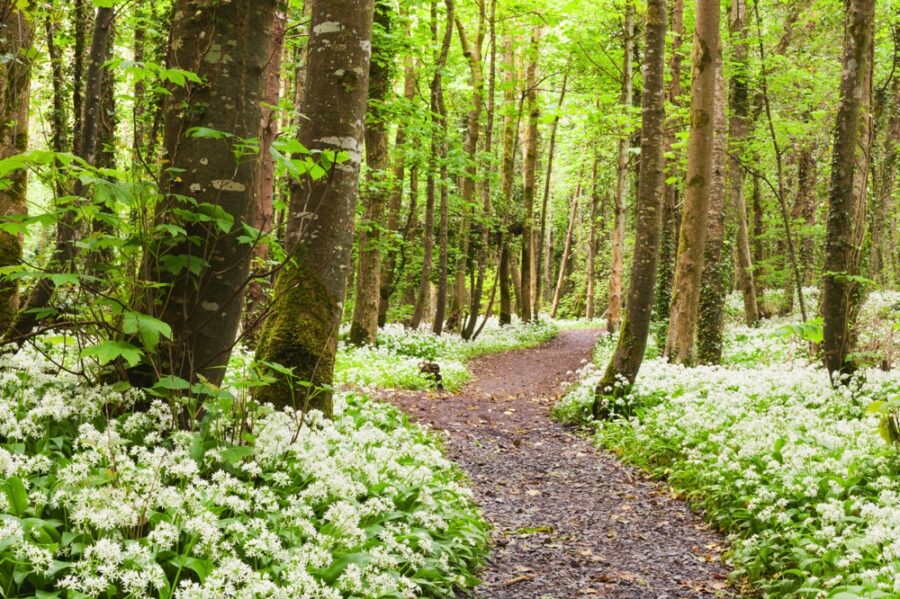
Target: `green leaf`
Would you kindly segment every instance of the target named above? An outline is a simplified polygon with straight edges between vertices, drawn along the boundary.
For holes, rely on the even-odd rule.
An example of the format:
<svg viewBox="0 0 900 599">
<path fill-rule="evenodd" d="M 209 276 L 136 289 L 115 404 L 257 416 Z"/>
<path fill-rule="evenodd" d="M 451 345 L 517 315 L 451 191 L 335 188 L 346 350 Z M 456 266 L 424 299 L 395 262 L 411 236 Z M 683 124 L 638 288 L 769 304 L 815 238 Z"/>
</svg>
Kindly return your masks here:
<svg viewBox="0 0 900 599">
<path fill-rule="evenodd" d="M 26 489 L 21 479 L 17 477 L 9 477 L 4 485 L 4 490 L 10 506 L 15 514 L 20 515 L 24 514 L 28 507 L 28 498 Z"/>
<path fill-rule="evenodd" d="M 246 457 L 253 455 L 255 451 L 254 447 L 246 446 L 235 446 L 225 450 L 221 454 L 221 458 L 224 463 L 232 466 L 238 463 Z"/>
<path fill-rule="evenodd" d="M 167 323 L 148 315 L 131 311 L 124 313 L 123 322 L 123 333 L 130 335 L 138 334 L 140 337 L 145 348 L 151 351 L 155 349 L 158 344 L 161 336 L 167 339 L 172 339 L 172 332 L 171 328 Z"/>
<path fill-rule="evenodd" d="M 139 363 L 143 355 L 143 351 L 130 343 L 123 341 L 116 341 L 108 340 L 95 345 L 84 348 L 81 353 L 81 357 L 92 357 L 97 359 L 102 366 L 119 358 L 123 359 L 132 367 Z"/>
</svg>

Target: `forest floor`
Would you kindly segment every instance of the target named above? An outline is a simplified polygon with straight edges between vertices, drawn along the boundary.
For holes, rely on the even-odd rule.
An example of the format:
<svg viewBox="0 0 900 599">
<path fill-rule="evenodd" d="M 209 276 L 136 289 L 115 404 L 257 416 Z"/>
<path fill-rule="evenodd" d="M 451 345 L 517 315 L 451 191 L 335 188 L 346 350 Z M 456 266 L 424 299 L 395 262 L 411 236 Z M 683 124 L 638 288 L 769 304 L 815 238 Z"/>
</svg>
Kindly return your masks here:
<svg viewBox="0 0 900 599">
<path fill-rule="evenodd" d="M 730 596 L 726 580 L 728 571 L 720 558 L 727 545 L 725 538 L 710 529 L 664 486 L 616 459 L 612 454 L 595 449 L 590 441 L 550 419 L 549 412 L 562 387 L 591 356 L 598 331 L 570 330 L 538 348 L 484 356 L 469 364 L 475 379 L 458 394 L 392 391 L 383 398 L 405 409 L 414 419 L 446 433 L 448 453 L 470 476 L 475 496 L 493 527 L 493 550 L 475 596 L 484 598 L 561 599 L 581 597 L 654 598 Z"/>
</svg>

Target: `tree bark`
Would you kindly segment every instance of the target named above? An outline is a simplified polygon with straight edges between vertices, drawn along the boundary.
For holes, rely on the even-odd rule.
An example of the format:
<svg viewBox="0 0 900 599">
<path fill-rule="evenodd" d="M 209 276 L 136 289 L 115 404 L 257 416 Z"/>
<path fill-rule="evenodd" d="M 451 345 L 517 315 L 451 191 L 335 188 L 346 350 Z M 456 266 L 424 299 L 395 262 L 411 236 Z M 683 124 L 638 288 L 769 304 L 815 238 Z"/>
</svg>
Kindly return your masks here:
<svg viewBox="0 0 900 599">
<path fill-rule="evenodd" d="M 881 154 L 874 170 L 872 181 L 873 185 L 871 223 L 870 268 L 873 275 L 883 287 L 891 288 L 898 283 L 898 258 L 896 249 L 897 225 L 894 203 L 894 191 L 898 168 L 898 145 L 900 138 L 900 76 L 895 71 L 892 83 L 892 89 L 881 104 L 888 112 Z M 900 39 L 900 22 L 894 26 L 896 39 Z"/>
<path fill-rule="evenodd" d="M 517 132 L 516 95 L 517 78 L 511 38 L 504 38 L 505 73 L 504 80 L 504 105 L 506 109 L 503 124 L 503 145 L 501 167 L 501 193 L 503 204 L 508 210 L 513 204 L 513 194 L 516 136 Z M 509 286 L 511 281 L 511 255 L 509 223 L 506 217 L 504 225 L 505 231 L 501 234 L 500 281 L 500 305 L 499 320 L 501 325 L 510 324 L 513 310 L 512 297 Z M 518 286 L 516 286 L 516 294 L 518 294 Z"/>
<path fill-rule="evenodd" d="M 845 379 L 835 375 L 852 374 L 856 367 L 848 357 L 853 348 L 852 317 L 859 299 L 859 285 L 847 278 L 859 274 L 866 205 L 866 194 L 872 125 L 871 115 L 874 21 L 875 0 L 848 0 L 846 14 L 840 101 L 834 135 L 825 252 L 825 271 L 822 299 L 824 322 L 823 352 L 825 365 L 835 383 Z"/>
<path fill-rule="evenodd" d="M 452 0 L 445 0 L 446 10 L 446 25 L 439 55 L 436 61 L 436 67 L 432 82 L 432 112 L 435 116 L 437 127 L 432 129 L 432 134 L 439 137 L 439 152 L 438 156 L 439 172 L 440 205 L 438 286 L 435 312 L 432 324 L 432 332 L 436 335 L 442 334 L 444 325 L 448 296 L 449 238 L 449 200 L 447 154 L 447 140 L 448 136 L 447 111 L 444 101 L 442 83 L 442 71 L 446 63 L 452 37 L 454 24 L 454 5 Z M 432 8 L 433 28 L 437 27 L 436 4 L 433 0 Z"/>
<path fill-rule="evenodd" d="M 525 87 L 526 106 L 528 111 L 527 131 L 525 139 L 523 171 L 523 214 L 521 263 L 520 316 L 523 322 L 530 322 L 532 318 L 533 297 L 532 292 L 532 273 L 534 213 L 535 179 L 537 163 L 538 137 L 538 122 L 540 115 L 540 108 L 537 98 L 537 72 L 540 32 L 540 26 L 535 26 L 532 34 L 530 46 L 530 59 L 526 68 Z"/>
<path fill-rule="evenodd" d="M 367 169 L 367 189 L 364 214 L 360 229 L 358 268 L 356 283 L 356 299 L 348 339 L 349 343 L 356 345 L 375 345 L 377 338 L 381 280 L 381 229 L 386 205 L 391 195 L 392 174 L 389 170 L 388 123 L 389 116 L 384 108 L 391 91 L 393 75 L 393 56 L 389 48 L 393 17 L 391 4 L 385 0 L 378 0 L 375 5 L 373 51 L 369 67 L 368 113 L 366 120 L 365 142 Z"/>
<path fill-rule="evenodd" d="M 655 309 L 655 319 L 663 325 L 659 333 L 658 345 L 664 348 L 668 325 L 668 318 L 671 300 L 675 258 L 677 247 L 677 209 L 679 190 L 677 183 L 673 182 L 665 185 L 662 213 L 662 226 Z M 674 0 L 671 13 L 672 47 L 669 66 L 668 102 L 674 106 L 679 106 L 682 92 L 681 82 L 684 0 Z M 681 126 L 670 116 L 665 133 L 665 150 L 667 175 L 675 179 L 679 173 L 679 161 L 669 156 L 673 151 L 676 130 Z"/>
<path fill-rule="evenodd" d="M 625 315 L 615 351 L 597 388 L 593 410 L 595 417 L 601 417 L 604 405 L 600 396 L 613 390 L 617 382 L 624 380 L 628 386 L 634 383 L 644 356 L 654 304 L 654 296 L 661 229 L 661 213 L 664 188 L 665 116 L 665 97 L 664 86 L 665 70 L 666 0 L 648 0 L 645 28 L 644 85 L 642 100 L 641 161 L 637 195 L 637 219 L 632 270 Z"/>
<path fill-rule="evenodd" d="M 0 4 L 0 54 L 5 58 L 0 63 L 0 161 L 27 151 L 30 96 L 32 33 L 31 24 L 26 13 L 16 8 L 14 2 L 7 0 Z M 20 170 L 7 174 L 5 184 L 0 190 L 0 219 L 12 219 L 26 214 L 27 171 Z M 18 284 L 3 277 L 0 281 L 0 331 L 6 331 L 15 319 L 19 304 Z M 0 232 L 0 268 L 19 264 L 22 258 L 22 238 L 18 233 Z"/>
<path fill-rule="evenodd" d="M 713 165 L 707 221 L 707 235 L 704 250 L 704 262 L 701 284 L 698 328 L 697 329 L 697 359 L 700 364 L 719 364 L 721 360 L 724 328 L 724 305 L 728 289 L 726 283 L 728 268 L 727 260 L 723 258 L 725 243 L 725 177 L 726 155 L 726 127 L 724 85 L 722 73 L 721 51 L 717 59 L 717 98 L 714 117 Z"/>
<path fill-rule="evenodd" d="M 684 200 L 666 348 L 666 354 L 669 359 L 684 364 L 693 362 L 693 348 L 698 316 L 700 284 L 703 267 L 703 254 L 706 238 L 707 219 L 712 171 L 713 124 L 716 99 L 716 59 L 719 49 L 719 2 L 715 0 L 697 0 L 694 41 L 692 57 L 691 118 Z"/>
<path fill-rule="evenodd" d="M 563 289 L 568 261 L 571 253 L 578 203 L 581 196 L 581 187 L 582 183 L 581 178 L 582 174 L 580 171 L 575 193 L 571 201 L 571 206 L 568 218 L 566 234 L 563 251 L 560 263 L 558 276 L 551 306 L 551 318 L 556 318 L 557 312 Z"/>
<path fill-rule="evenodd" d="M 541 308 L 544 276 L 546 267 L 544 263 L 547 252 L 545 246 L 548 241 L 547 229 L 548 211 L 554 155 L 556 144 L 557 131 L 560 115 L 565 98 L 568 79 L 568 67 L 564 75 L 556 112 L 552 122 L 547 157 L 547 164 L 544 183 L 544 191 L 541 210 L 540 235 L 537 251 L 537 275 L 534 311 L 535 318 L 539 317 Z"/>
<path fill-rule="evenodd" d="M 619 328 L 621 316 L 623 265 L 625 214 L 624 206 L 627 195 L 628 174 L 627 169 L 630 138 L 623 135 L 618 142 L 617 177 L 614 205 L 614 220 L 611 247 L 609 287 L 609 302 L 607 314 L 607 331 L 614 334 Z M 626 0 L 625 9 L 621 104 L 623 111 L 629 111 L 632 105 L 633 87 L 633 70 L 632 61 L 634 50 L 634 3 L 630 0 Z"/>
<path fill-rule="evenodd" d="M 586 304 L 585 316 L 589 320 L 594 318 L 595 314 L 594 303 L 595 305 L 595 269 L 598 240 L 597 238 L 599 195 L 597 187 L 598 183 L 598 157 L 595 149 L 593 160 L 591 176 L 592 188 L 587 259 Z"/>
<path fill-rule="evenodd" d="M 330 417 L 332 410 L 332 383 L 338 333 L 351 263 L 354 217 L 363 144 L 374 4 L 372 0 L 330 0 L 313 4 L 306 77 L 301 112 L 309 118 L 302 121 L 298 136 L 301 143 L 312 151 L 346 152 L 348 161 L 333 165 L 330 175 L 317 180 L 307 180 L 292 189 L 286 243 L 291 260 L 279 274 L 275 286 L 273 309 L 262 331 L 257 358 L 293 369 L 293 376 L 312 384 L 309 389 L 299 390 L 282 377 L 259 392 L 258 399 L 282 406 L 293 404 L 295 408 L 317 408 Z"/>
<path fill-rule="evenodd" d="M 729 104 L 730 108 L 729 130 L 728 187 L 730 209 L 735 215 L 737 227 L 736 236 L 736 260 L 738 268 L 738 277 L 743 300 L 745 323 L 752 327 L 760 318 L 756 292 L 756 285 L 751 254 L 746 202 L 743 195 L 744 179 L 743 167 L 740 162 L 740 154 L 743 150 L 748 131 L 749 101 L 748 79 L 749 75 L 749 51 L 747 35 L 747 9 L 745 0 L 733 0 L 729 17 L 733 71 L 730 82 Z"/>
</svg>

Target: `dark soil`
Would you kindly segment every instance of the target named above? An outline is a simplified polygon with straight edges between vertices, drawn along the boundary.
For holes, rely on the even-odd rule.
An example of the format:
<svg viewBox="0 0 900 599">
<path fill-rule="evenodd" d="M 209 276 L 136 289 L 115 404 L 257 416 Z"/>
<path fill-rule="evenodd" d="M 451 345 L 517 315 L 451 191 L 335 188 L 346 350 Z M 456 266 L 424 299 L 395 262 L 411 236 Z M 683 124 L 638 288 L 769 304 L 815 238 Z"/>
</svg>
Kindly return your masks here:
<svg viewBox="0 0 900 599">
<path fill-rule="evenodd" d="M 574 379 L 574 372 L 590 358 L 597 331 L 563 331 L 559 337 L 539 348 L 488 356 L 471 363 L 475 380 L 458 395 L 396 392 L 385 398 L 403 408 L 415 419 L 447 433 L 449 454 L 470 475 L 477 500 L 494 528 L 492 553 L 475 596 L 487 598 L 556 599 L 583 597 L 673 598 L 727 596 L 727 568 L 720 562 L 726 539 L 710 530 L 681 500 L 675 499 L 664 485 L 653 481 L 549 418 L 548 411 L 561 392 L 563 383 Z"/>
</svg>

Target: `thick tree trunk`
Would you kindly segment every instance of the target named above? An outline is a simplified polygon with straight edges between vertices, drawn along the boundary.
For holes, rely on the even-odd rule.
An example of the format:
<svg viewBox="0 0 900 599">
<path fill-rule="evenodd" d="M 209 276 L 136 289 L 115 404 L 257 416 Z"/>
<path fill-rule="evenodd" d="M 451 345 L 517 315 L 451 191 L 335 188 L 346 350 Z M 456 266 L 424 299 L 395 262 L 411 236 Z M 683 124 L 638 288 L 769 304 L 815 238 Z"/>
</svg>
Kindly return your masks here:
<svg viewBox="0 0 900 599">
<path fill-rule="evenodd" d="M 729 197 L 730 209 L 736 216 L 736 258 L 740 288 L 743 298 L 745 321 L 748 326 L 753 326 L 760 318 L 750 245 L 746 203 L 743 195 L 744 179 L 740 156 L 747 136 L 749 109 L 748 71 L 749 67 L 749 51 L 747 35 L 747 9 L 745 0 L 733 0 L 729 17 L 733 71 L 730 82 L 729 104 L 730 108 L 729 131 L 729 142 L 730 156 L 728 160 Z"/>
<path fill-rule="evenodd" d="M 235 2 L 227 5 L 210 6 L 206 1 L 182 0 L 177 4 L 171 39 L 169 65 L 198 74 L 206 83 L 172 87 L 165 113 L 164 142 L 167 163 L 180 174 L 163 179 L 164 200 L 157 206 L 157 223 L 177 223 L 185 228 L 188 236 L 172 242 L 167 238 L 152 242 L 142 268 L 148 287 L 139 309 L 159 317 L 172 327 L 173 339 L 158 349 L 159 361 L 153 365 L 155 377 L 170 374 L 192 381 L 202 378 L 219 385 L 237 335 L 253 249 L 239 241 L 245 220 L 258 208 L 260 158 L 256 155 L 239 157 L 238 145 L 248 138 L 260 138 L 262 117 L 261 101 L 265 83 L 266 65 L 270 56 L 269 36 L 273 28 L 276 0 Z M 214 221 L 184 222 L 184 212 L 204 212 L 203 206 L 213 206 L 234 220 L 224 227 Z M 196 127 L 225 132 L 229 137 L 194 135 Z M 237 49 L 232 45 L 235 39 L 259 40 Z M 85 118 L 85 139 L 89 138 L 89 121 Z"/>
<path fill-rule="evenodd" d="M 393 53 L 389 48 L 392 25 L 392 5 L 384 0 L 377 0 L 374 21 L 378 33 L 374 38 L 372 59 L 369 68 L 368 110 L 365 137 L 367 172 L 367 189 L 364 214 L 360 229 L 358 268 L 356 283 L 356 300 L 348 340 L 353 345 L 375 345 L 377 338 L 381 280 L 381 229 L 386 205 L 391 195 L 393 183 L 389 169 L 388 126 L 388 115 L 385 110 L 385 103 L 391 92 L 393 73 L 392 63 Z"/>
<path fill-rule="evenodd" d="M 447 112 L 443 96 L 442 73 L 447 57 L 452 39 L 454 23 L 454 5 L 452 0 L 445 0 L 446 9 L 446 26 L 431 86 L 432 102 L 432 111 L 437 125 L 431 133 L 439 138 L 439 153 L 437 157 L 439 168 L 440 207 L 438 285 L 435 312 L 432 324 L 432 332 L 439 336 L 443 331 L 448 298 L 449 238 L 449 200 L 447 154 L 448 133 Z M 432 11 L 433 33 L 437 30 L 436 2 L 432 1 Z"/>
<path fill-rule="evenodd" d="M 529 61 L 526 69 L 525 86 L 526 105 L 528 112 L 527 131 L 525 139 L 523 171 L 523 213 L 521 265 L 520 316 L 523 322 L 530 322 L 532 318 L 533 296 L 532 290 L 533 252 L 534 206 L 538 143 L 538 122 L 540 115 L 540 108 L 537 97 L 537 68 L 539 47 L 540 27 L 536 26 L 532 32 Z"/>
<path fill-rule="evenodd" d="M 703 268 L 703 255 L 706 238 L 707 219 L 712 171 L 713 124 L 716 100 L 716 57 L 719 51 L 719 0 L 697 0 L 694 43 L 692 57 L 691 118 L 684 200 L 666 348 L 668 359 L 684 364 L 693 362 L 693 349 L 699 306 L 700 281 Z"/>
<path fill-rule="evenodd" d="M 792 219 L 803 223 L 806 232 L 800 235 L 799 262 L 801 285 L 808 285 L 812 283 L 812 273 L 815 256 L 814 239 L 810 232 L 815 223 L 816 205 L 816 173 L 817 167 L 814 150 L 811 144 L 807 144 L 799 152 L 797 172 L 797 192 L 795 198 L 795 204 L 792 211 Z"/>
<path fill-rule="evenodd" d="M 607 332 L 616 333 L 620 325 L 622 305 L 623 261 L 625 222 L 625 203 L 627 195 L 628 174 L 627 170 L 630 141 L 629 136 L 622 136 L 618 143 L 616 192 L 614 203 L 614 220 L 611 247 L 609 287 L 609 302 L 607 314 Z M 633 70 L 632 61 L 634 50 L 634 3 L 630 0 L 625 0 L 624 35 L 621 105 L 624 111 L 628 111 L 632 106 L 633 86 Z"/>
<path fill-rule="evenodd" d="M 822 311 L 824 318 L 823 360 L 834 382 L 838 382 L 837 374 L 851 374 L 856 366 L 847 358 L 853 348 L 852 319 L 859 297 L 858 285 L 847 278 L 859 274 L 865 216 L 868 169 L 872 126 L 871 115 L 874 21 L 875 0 L 850 0 L 847 4 L 840 99 L 834 136 L 825 253 L 825 272 L 822 299 Z"/>
<path fill-rule="evenodd" d="M 0 161 L 27 151 L 31 69 L 32 29 L 27 15 L 8 1 L 0 3 L 0 54 L 5 58 L 0 63 Z M 22 170 L 7 174 L 5 184 L 0 190 L 0 219 L 14 218 L 26 214 L 26 199 L 27 171 Z M 6 331 L 15 319 L 19 303 L 18 287 L 16 281 L 1 279 L 0 284 L 0 331 Z M 22 240 L 19 234 L 0 231 L 0 267 L 14 266 L 20 262 L 22 257 Z"/>
<path fill-rule="evenodd" d="M 648 0 L 646 19 L 646 47 L 644 61 L 644 85 L 642 100 L 641 163 L 637 194 L 637 220 L 631 278 L 625 316 L 615 352 L 596 391 L 597 396 L 593 408 L 595 417 L 602 417 L 604 405 L 600 396 L 614 390 L 616 383 L 624 379 L 629 387 L 635 380 L 644 357 L 653 309 L 659 244 L 661 232 L 661 206 L 664 189 L 665 107 L 664 80 L 666 25 L 665 0 Z"/>
<path fill-rule="evenodd" d="M 549 274 L 549 269 L 544 263 L 549 253 L 546 247 L 549 241 L 547 230 L 548 210 L 552 175 L 552 171 L 558 126 L 560 118 L 560 114 L 565 98 L 568 79 L 568 69 L 564 74 L 561 91 L 557 105 L 557 112 L 552 122 L 547 157 L 547 163 L 544 184 L 544 189 L 541 212 L 540 231 L 536 262 L 537 266 L 536 289 L 534 309 L 534 317 L 538 318 L 541 310 L 542 296 L 545 276 Z"/>
<path fill-rule="evenodd" d="M 263 327 L 257 357 L 290 368 L 297 379 L 311 383 L 311 388 L 301 389 L 283 378 L 261 390 L 257 398 L 281 406 L 294 404 L 295 408 L 317 408 L 329 417 L 333 409 L 331 390 L 338 334 L 351 260 L 355 208 L 363 145 L 374 4 L 372 0 L 330 0 L 315 2 L 313 6 L 305 87 L 301 111 L 307 118 L 301 122 L 299 141 L 312 151 L 346 152 L 348 161 L 333 165 L 331 174 L 320 179 L 304 181 L 292 189 L 287 247 L 291 260 L 279 274 L 275 286 L 273 310 Z"/>
<path fill-rule="evenodd" d="M 513 311 L 510 290 L 510 250 L 507 236 L 503 235 L 501 242 L 499 265 L 500 306 L 499 319 L 500 326 L 511 324 L 512 314 Z"/>
<path fill-rule="evenodd" d="M 507 37 L 504 41 L 505 68 L 504 85 L 504 105 L 506 109 L 503 124 L 503 145 L 501 169 L 501 194 L 504 206 L 508 209 L 513 203 L 513 193 L 517 124 L 516 105 L 516 93 L 517 79 L 511 39 Z M 506 231 L 501 235 L 500 280 L 500 308 L 499 319 L 501 325 L 510 324 L 513 312 L 512 297 L 510 289 L 512 267 L 511 262 L 511 232 Z M 504 225 L 508 229 L 508 217 Z M 517 284 L 515 294 L 519 293 Z"/>
<path fill-rule="evenodd" d="M 697 332 L 697 359 L 700 364 L 717 364 L 721 362 L 724 327 L 724 306 L 727 293 L 726 279 L 729 271 L 727 261 L 731 256 L 723 257 L 725 245 L 725 177 L 726 155 L 726 127 L 724 85 L 722 74 L 721 52 L 717 58 L 717 98 L 714 117 L 713 163 L 707 224 L 707 235 L 704 250 L 704 262 L 701 280 L 700 302 Z"/>
<path fill-rule="evenodd" d="M 662 213 L 662 223 L 656 297 L 654 316 L 663 325 L 659 333 L 658 345 L 664 349 L 671 300 L 675 258 L 677 247 L 677 209 L 679 190 L 677 183 L 673 182 L 665 185 Z M 674 106 L 679 106 L 682 92 L 681 82 L 684 0 L 674 0 L 671 15 L 672 47 L 668 71 L 670 79 L 667 94 L 668 102 Z M 675 133 L 681 126 L 671 116 L 666 126 L 664 146 L 666 157 L 672 151 L 675 140 Z M 680 168 L 678 159 L 666 158 L 667 177 L 678 177 Z"/>
</svg>

